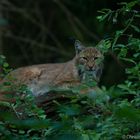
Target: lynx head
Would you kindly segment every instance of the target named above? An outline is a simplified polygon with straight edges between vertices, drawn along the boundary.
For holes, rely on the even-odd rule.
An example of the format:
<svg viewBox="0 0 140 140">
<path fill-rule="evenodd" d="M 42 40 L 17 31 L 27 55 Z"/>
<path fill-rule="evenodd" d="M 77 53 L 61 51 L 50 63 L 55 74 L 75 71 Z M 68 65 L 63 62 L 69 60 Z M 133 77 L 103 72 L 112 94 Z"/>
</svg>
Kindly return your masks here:
<svg viewBox="0 0 140 140">
<path fill-rule="evenodd" d="M 103 63 L 103 57 L 104 59 L 103 55 L 97 48 L 93 47 L 84 47 L 84 45 L 82 45 L 80 41 L 76 40 L 75 42 L 76 58 L 75 56 L 76 60 L 76 65 L 78 70 L 78 74 L 79 74 L 81 80 L 86 80 L 87 78 L 91 80 L 93 80 L 97 82 L 99 82 L 100 77 L 102 73 Z"/>
</svg>

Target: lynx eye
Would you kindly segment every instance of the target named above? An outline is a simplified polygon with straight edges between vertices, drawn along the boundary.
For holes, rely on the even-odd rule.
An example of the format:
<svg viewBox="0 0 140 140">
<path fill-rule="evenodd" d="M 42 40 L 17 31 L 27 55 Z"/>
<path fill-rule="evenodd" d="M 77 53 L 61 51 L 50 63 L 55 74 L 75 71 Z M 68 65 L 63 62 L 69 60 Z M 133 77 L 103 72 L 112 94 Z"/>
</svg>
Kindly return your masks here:
<svg viewBox="0 0 140 140">
<path fill-rule="evenodd" d="M 94 60 L 97 60 L 98 58 L 99 57 L 94 57 Z"/>
<path fill-rule="evenodd" d="M 88 59 L 85 57 L 81 57 L 86 60 Z"/>
<path fill-rule="evenodd" d="M 82 57 L 82 59 L 87 60 L 87 58 L 86 57 Z"/>
<path fill-rule="evenodd" d="M 87 58 L 85 57 L 81 57 L 80 60 L 85 62 L 86 60 L 87 62 Z"/>
</svg>

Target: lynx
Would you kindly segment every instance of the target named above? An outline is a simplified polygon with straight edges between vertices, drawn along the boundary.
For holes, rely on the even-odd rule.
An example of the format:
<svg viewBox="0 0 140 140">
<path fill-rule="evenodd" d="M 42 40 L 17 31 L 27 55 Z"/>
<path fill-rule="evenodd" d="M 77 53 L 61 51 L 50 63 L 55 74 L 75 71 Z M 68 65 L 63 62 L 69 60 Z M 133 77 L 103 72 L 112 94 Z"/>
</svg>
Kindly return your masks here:
<svg viewBox="0 0 140 140">
<path fill-rule="evenodd" d="M 80 41 L 76 40 L 75 43 L 75 47 L 76 53 L 75 57 L 71 60 L 67 62 L 64 63 L 44 64 L 35 65 L 24 67 L 19 68 L 13 71 L 7 75 L 5 79 L 3 79 L 3 83 L 10 80 L 13 83 L 17 85 L 20 84 L 25 84 L 33 94 L 33 96 L 37 97 L 46 93 L 51 89 L 51 87 L 69 88 L 76 85 L 79 85 L 88 78 L 97 82 L 99 82 L 100 77 L 102 73 L 103 63 L 103 54 L 95 47 L 85 47 Z"/>
</svg>

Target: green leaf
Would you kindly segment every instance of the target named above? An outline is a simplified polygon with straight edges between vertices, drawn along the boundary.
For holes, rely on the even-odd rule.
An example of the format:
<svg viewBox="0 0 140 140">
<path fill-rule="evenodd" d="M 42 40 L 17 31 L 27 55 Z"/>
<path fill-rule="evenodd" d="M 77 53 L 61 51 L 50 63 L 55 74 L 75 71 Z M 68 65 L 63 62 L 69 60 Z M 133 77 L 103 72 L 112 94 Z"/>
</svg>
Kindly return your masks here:
<svg viewBox="0 0 140 140">
<path fill-rule="evenodd" d="M 120 54 L 119 52 L 118 57 L 126 57 L 127 53 L 127 48 L 121 48 L 120 50 Z"/>
<path fill-rule="evenodd" d="M 90 140 L 100 140 L 101 139 L 101 135 L 102 134 L 98 133 L 91 131 L 93 132 L 89 133 L 89 136 Z"/>
<path fill-rule="evenodd" d="M 140 31 L 140 30 L 137 26 L 133 25 L 130 25 L 130 27 L 132 27 L 135 31 L 139 33 Z"/>
<path fill-rule="evenodd" d="M 81 111 L 81 109 L 79 105 L 77 104 L 74 104 L 70 105 L 60 106 L 59 111 L 60 113 L 64 113 L 64 114 L 69 116 L 78 115 Z"/>
<path fill-rule="evenodd" d="M 64 133 L 60 135 L 55 134 L 55 136 L 48 138 L 46 139 L 49 140 L 82 140 L 80 135 L 75 133 L 65 133 L 67 132 Z"/>
<path fill-rule="evenodd" d="M 117 31 L 116 32 L 116 36 L 118 36 L 122 35 L 123 31 L 124 30 L 119 30 Z"/>
<path fill-rule="evenodd" d="M 131 9 L 133 7 L 138 3 L 140 2 L 137 0 L 130 2 L 127 4 L 127 7 Z"/>
<path fill-rule="evenodd" d="M 121 118 L 126 119 L 129 121 L 132 121 L 140 123 L 139 121 L 140 119 L 140 110 L 135 108 L 129 103 L 127 101 L 123 101 L 119 106 L 121 106 L 117 108 L 115 112 L 115 116 L 120 119 L 123 119 Z"/>
<path fill-rule="evenodd" d="M 104 20 L 109 16 L 112 11 L 109 9 L 105 9 L 102 11 L 103 15 L 99 16 L 97 16 L 97 18 L 100 22 Z M 101 11 L 100 12 L 101 14 Z"/>
<path fill-rule="evenodd" d="M 41 129 L 48 128 L 50 125 L 50 120 L 49 119 L 47 120 L 48 119 L 44 120 L 30 119 L 26 120 L 15 120 L 11 121 L 11 124 L 15 125 L 18 129 L 24 129 L 22 128 L 26 129 L 24 128 L 29 129 Z"/>
<path fill-rule="evenodd" d="M 7 68 L 8 66 L 9 68 L 9 64 L 5 62 L 3 65 L 3 67 Z"/>
<path fill-rule="evenodd" d="M 0 101 L 0 106 L 3 106 L 11 108 L 11 104 L 8 102 L 4 101 Z"/>
<path fill-rule="evenodd" d="M 81 139 L 82 140 L 90 140 L 89 136 L 86 134 L 82 134 Z"/>
<path fill-rule="evenodd" d="M 134 60 L 127 58 L 123 58 L 121 57 L 119 58 L 125 61 L 130 62 L 136 65 L 136 62 Z"/>
</svg>

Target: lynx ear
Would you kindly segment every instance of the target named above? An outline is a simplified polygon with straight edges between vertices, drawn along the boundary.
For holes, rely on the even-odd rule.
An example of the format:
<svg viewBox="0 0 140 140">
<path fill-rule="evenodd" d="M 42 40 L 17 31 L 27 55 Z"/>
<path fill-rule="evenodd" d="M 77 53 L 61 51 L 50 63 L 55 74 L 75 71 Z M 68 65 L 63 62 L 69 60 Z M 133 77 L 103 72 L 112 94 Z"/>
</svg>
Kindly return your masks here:
<svg viewBox="0 0 140 140">
<path fill-rule="evenodd" d="M 80 54 L 78 53 L 80 52 L 85 48 L 79 40 L 75 40 L 75 44 L 74 44 L 76 52 L 76 54 Z"/>
</svg>

